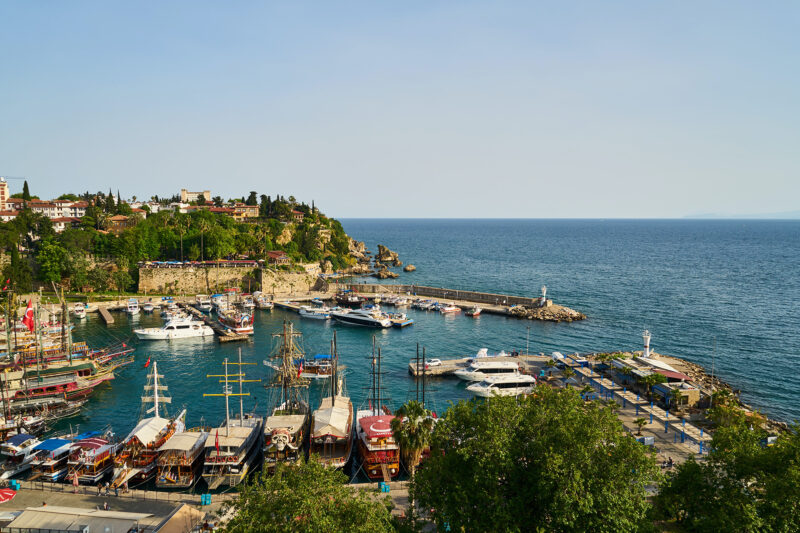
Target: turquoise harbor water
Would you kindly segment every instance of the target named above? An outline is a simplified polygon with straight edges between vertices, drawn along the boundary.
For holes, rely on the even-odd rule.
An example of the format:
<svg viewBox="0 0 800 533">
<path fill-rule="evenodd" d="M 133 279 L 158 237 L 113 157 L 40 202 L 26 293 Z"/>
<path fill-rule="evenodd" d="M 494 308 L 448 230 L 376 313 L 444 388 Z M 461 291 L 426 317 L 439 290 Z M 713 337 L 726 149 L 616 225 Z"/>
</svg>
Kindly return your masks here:
<svg viewBox="0 0 800 533">
<path fill-rule="evenodd" d="M 480 348 L 524 350 L 529 328 L 531 352 L 641 349 L 641 331 L 649 328 L 654 350 L 710 366 L 716 336 L 715 373 L 741 391 L 744 400 L 772 416 L 786 420 L 800 419 L 795 382 L 800 351 L 800 221 L 780 221 L 344 220 L 345 230 L 374 251 L 378 242 L 400 253 L 401 260 L 417 265 L 417 272 L 401 275 L 400 282 L 536 296 L 544 283 L 555 301 L 585 312 L 589 320 L 570 324 L 538 323 L 485 315 L 475 319 L 409 310 L 417 324 L 408 329 L 378 331 L 322 323 L 278 310 L 257 312 L 256 333 L 252 342 L 222 345 L 213 339 L 136 343 L 136 363 L 120 371 L 116 380 L 97 391 L 81 414 L 63 422 L 89 429 L 111 424 L 119 434 L 127 432 L 137 420 L 147 357 L 156 360 L 173 397 L 171 409 L 188 408 L 188 424 L 218 424 L 225 414 L 221 398 L 203 398 L 203 392 L 219 392 L 220 384 L 205 375 L 219 373 L 224 357 L 235 359 L 240 347 L 244 361 L 258 363 L 247 367 L 248 378 L 270 379 L 271 370 L 262 364 L 273 347 L 270 334 L 279 331 L 283 320 L 292 320 L 302 333 L 307 354 L 327 353 L 334 328 L 338 331 L 340 358 L 347 367 L 347 387 L 357 408 L 366 398 L 372 335 L 382 349 L 384 381 L 393 408 L 415 395 L 413 382 L 406 370 L 418 342 L 427 347 L 429 358 L 471 355 Z M 105 327 L 97 315 L 76 326 L 75 337 L 97 345 L 131 336 L 131 328 L 160 325 L 160 317 L 142 315 L 131 320 L 118 313 L 115 326 Z M 449 401 L 470 397 L 458 379 L 433 379 L 428 396 L 435 408 L 443 411 Z M 271 407 L 270 392 L 259 383 L 247 384 L 252 396 L 245 399 L 245 410 L 255 408 L 263 414 Z M 311 388 L 312 407 L 318 402 L 320 384 Z"/>
</svg>

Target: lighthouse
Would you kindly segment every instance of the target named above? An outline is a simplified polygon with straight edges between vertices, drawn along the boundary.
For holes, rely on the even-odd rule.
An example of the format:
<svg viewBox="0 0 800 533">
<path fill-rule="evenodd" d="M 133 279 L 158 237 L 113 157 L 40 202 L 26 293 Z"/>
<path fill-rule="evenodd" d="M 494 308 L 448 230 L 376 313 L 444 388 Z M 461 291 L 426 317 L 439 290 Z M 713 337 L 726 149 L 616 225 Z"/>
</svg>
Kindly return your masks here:
<svg viewBox="0 0 800 533">
<path fill-rule="evenodd" d="M 644 348 L 643 357 L 648 358 L 650 357 L 650 345 L 651 335 L 649 331 L 646 329 L 643 333 Z"/>
</svg>

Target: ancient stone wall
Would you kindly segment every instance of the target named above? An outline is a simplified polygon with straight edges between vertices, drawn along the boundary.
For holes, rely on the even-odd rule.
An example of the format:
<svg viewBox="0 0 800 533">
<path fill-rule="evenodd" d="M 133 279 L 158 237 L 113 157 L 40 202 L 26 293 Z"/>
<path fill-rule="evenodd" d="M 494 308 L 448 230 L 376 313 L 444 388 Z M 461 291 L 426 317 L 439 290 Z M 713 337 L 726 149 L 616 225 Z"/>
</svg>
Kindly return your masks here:
<svg viewBox="0 0 800 533">
<path fill-rule="evenodd" d="M 246 292 L 261 290 L 268 293 L 283 294 L 302 293 L 317 289 L 320 282 L 316 275 L 320 268 L 316 264 L 316 269 L 310 268 L 302 272 L 290 272 L 265 268 L 181 266 L 167 267 L 140 267 L 139 272 L 139 293 L 174 294 L 209 294 L 219 292 L 228 287 L 236 287 Z"/>
</svg>

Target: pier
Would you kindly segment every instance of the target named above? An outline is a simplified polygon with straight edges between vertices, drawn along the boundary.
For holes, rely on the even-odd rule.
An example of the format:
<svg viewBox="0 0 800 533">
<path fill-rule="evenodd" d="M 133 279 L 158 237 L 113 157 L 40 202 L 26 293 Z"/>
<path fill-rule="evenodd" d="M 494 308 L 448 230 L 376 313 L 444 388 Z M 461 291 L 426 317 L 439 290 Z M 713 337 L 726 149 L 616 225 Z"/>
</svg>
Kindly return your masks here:
<svg viewBox="0 0 800 533">
<path fill-rule="evenodd" d="M 99 306 L 98 311 L 101 316 L 107 325 L 109 325 L 114 323 L 114 319 L 112 315 L 111 315 L 106 307 Z"/>
<path fill-rule="evenodd" d="M 456 371 L 468 366 L 475 356 L 465 356 L 452 359 L 442 359 L 440 365 L 429 365 L 424 368 L 424 362 L 420 359 L 418 369 L 417 362 L 414 358 L 409 362 L 408 369 L 410 375 L 414 377 L 418 377 L 424 374 L 429 377 L 437 377 L 450 376 Z M 523 372 L 532 374 L 537 373 L 547 360 L 551 357 L 531 354 L 521 354 L 517 356 L 492 356 L 479 358 L 483 361 L 514 361 L 520 363 L 520 368 Z"/>
<path fill-rule="evenodd" d="M 249 340 L 251 335 L 233 333 L 225 328 L 216 320 L 214 320 L 191 305 L 186 303 L 179 303 L 178 306 L 189 313 L 196 319 L 200 320 L 213 329 L 217 336 L 217 338 L 221 343 L 228 342 Z"/>
</svg>

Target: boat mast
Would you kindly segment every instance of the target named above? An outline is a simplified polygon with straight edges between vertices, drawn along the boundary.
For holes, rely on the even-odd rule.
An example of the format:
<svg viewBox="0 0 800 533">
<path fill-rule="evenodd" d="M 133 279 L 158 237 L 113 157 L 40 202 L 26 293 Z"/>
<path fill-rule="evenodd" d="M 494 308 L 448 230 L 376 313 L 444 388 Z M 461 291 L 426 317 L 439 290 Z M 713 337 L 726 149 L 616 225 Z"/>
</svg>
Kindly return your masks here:
<svg viewBox="0 0 800 533">
<path fill-rule="evenodd" d="M 243 412 L 243 373 L 241 367 L 242 363 L 241 358 L 241 348 L 239 348 L 238 353 L 239 375 L 239 387 L 240 409 L 240 421 L 244 421 Z"/>
<path fill-rule="evenodd" d="M 155 417 L 159 417 L 159 408 L 158 385 L 157 361 L 153 361 L 153 387 L 154 413 Z"/>
<path fill-rule="evenodd" d="M 423 351 L 422 358 L 423 356 L 422 374 L 422 406 L 424 410 L 425 404 L 426 380 L 427 376 L 427 366 L 425 362 L 426 360 L 426 349 L 427 348 L 423 347 Z"/>
</svg>

